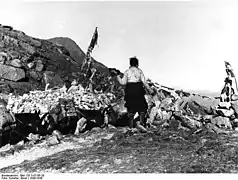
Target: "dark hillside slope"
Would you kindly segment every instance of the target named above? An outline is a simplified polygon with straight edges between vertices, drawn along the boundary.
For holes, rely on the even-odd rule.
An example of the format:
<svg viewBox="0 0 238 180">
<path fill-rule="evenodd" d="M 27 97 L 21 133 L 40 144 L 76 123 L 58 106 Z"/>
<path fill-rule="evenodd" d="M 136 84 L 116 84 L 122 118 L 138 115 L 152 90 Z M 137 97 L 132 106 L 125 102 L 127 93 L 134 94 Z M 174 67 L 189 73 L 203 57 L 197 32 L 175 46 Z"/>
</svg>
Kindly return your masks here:
<svg viewBox="0 0 238 180">
<path fill-rule="evenodd" d="M 85 54 L 81 48 L 71 39 L 66 37 L 57 37 L 49 39 L 49 41 L 58 45 L 65 47 L 70 53 L 70 54 L 77 63 L 81 66 L 82 63 L 85 56 Z M 101 72 L 108 73 L 108 68 L 104 65 L 101 63 L 97 61 L 93 58 L 94 62 L 95 62 L 94 64 L 96 68 L 97 69 Z"/>
</svg>

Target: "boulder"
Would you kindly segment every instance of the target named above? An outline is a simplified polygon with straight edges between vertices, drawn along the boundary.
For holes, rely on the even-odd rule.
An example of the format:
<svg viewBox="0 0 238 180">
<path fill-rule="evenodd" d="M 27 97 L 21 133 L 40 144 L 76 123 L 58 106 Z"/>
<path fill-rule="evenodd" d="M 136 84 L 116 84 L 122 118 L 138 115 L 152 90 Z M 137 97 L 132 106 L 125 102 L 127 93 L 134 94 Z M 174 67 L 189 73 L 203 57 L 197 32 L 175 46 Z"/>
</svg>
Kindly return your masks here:
<svg viewBox="0 0 238 180">
<path fill-rule="evenodd" d="M 232 123 L 233 128 L 237 128 L 238 126 L 238 119 L 234 119 L 233 118 Z"/>
<path fill-rule="evenodd" d="M 36 51 L 34 47 L 27 43 L 20 41 L 19 43 L 22 48 L 28 53 L 30 54 L 34 54 Z"/>
<path fill-rule="evenodd" d="M 25 78 L 25 73 L 23 69 L 17 68 L 14 67 L 1 64 L 0 65 L 0 78 L 6 79 L 12 81 L 19 81 Z"/>
<path fill-rule="evenodd" d="M 160 106 L 161 109 L 169 110 L 170 108 L 173 104 L 172 98 L 166 98 L 162 100 Z"/>
<path fill-rule="evenodd" d="M 232 126 L 229 118 L 220 116 L 216 116 L 218 117 L 213 117 L 215 118 L 211 119 L 211 123 L 219 127 L 223 127 L 228 129 L 232 129 Z"/>
<path fill-rule="evenodd" d="M 10 65 L 14 67 L 21 68 L 22 67 L 22 63 L 21 60 L 17 59 L 13 59 L 10 63 Z"/>
<path fill-rule="evenodd" d="M 47 140 L 46 138 L 46 143 L 49 147 L 50 146 L 56 145 L 60 143 L 60 140 L 59 140 L 57 135 L 51 135 Z"/>
<path fill-rule="evenodd" d="M 41 60 L 38 60 L 36 63 L 35 70 L 39 72 L 41 72 L 44 68 L 44 66 Z"/>
<path fill-rule="evenodd" d="M 27 63 L 29 63 L 33 61 L 33 56 L 23 56 L 20 58 L 22 62 Z"/>
<path fill-rule="evenodd" d="M 14 89 L 7 83 L 3 83 L 5 84 L 1 84 L 0 87 L 0 92 L 6 94 L 13 93 L 14 91 Z"/>
<path fill-rule="evenodd" d="M 218 115 L 228 117 L 232 117 L 230 116 L 234 115 L 235 112 L 232 108 L 228 109 L 217 108 L 216 111 Z"/>
<path fill-rule="evenodd" d="M 39 81 L 41 80 L 42 76 L 42 74 L 33 70 L 29 71 L 30 78 L 31 76 L 34 80 Z"/>
<path fill-rule="evenodd" d="M 201 127 L 202 125 L 202 123 L 201 122 L 196 120 L 191 117 L 187 116 L 185 116 L 180 112 L 174 112 L 173 115 L 173 117 L 177 120 L 181 122 L 181 125 L 187 128 L 192 129 L 196 129 Z"/>
<path fill-rule="evenodd" d="M 232 101 L 231 104 L 231 106 L 235 112 L 235 113 L 238 118 L 238 101 Z"/>
<path fill-rule="evenodd" d="M 228 109 L 231 107 L 231 102 L 219 102 L 218 106 L 219 108 Z"/>
<path fill-rule="evenodd" d="M 83 118 L 82 118 L 78 120 L 75 132 L 74 133 L 75 135 L 79 135 L 78 134 L 83 132 L 85 130 L 86 126 L 87 119 Z"/>
<path fill-rule="evenodd" d="M 11 59 L 18 59 L 19 57 L 19 53 L 15 51 L 12 51 L 8 52 L 8 53 Z"/>
<path fill-rule="evenodd" d="M 0 48 L 4 48 L 5 45 L 3 41 L 1 41 L 0 42 Z M 1 40 L 1 37 L 0 39 Z"/>
<path fill-rule="evenodd" d="M 30 37 L 30 42 L 33 46 L 40 47 L 41 45 L 41 41 L 31 38 Z"/>
<path fill-rule="evenodd" d="M 63 139 L 63 137 L 61 133 L 57 130 L 54 130 L 52 133 L 52 135 L 56 136 L 58 140 L 59 141 Z"/>
<path fill-rule="evenodd" d="M 204 126 L 211 132 L 215 132 L 217 134 L 228 134 L 228 132 L 226 130 L 222 129 L 221 129 L 215 125 L 211 123 L 208 123 Z"/>
<path fill-rule="evenodd" d="M 35 64 L 34 62 L 31 62 L 27 64 L 27 67 L 30 69 L 34 68 Z"/>
<path fill-rule="evenodd" d="M 40 135 L 38 134 L 34 134 L 30 133 L 27 138 L 28 140 L 33 141 L 37 141 L 41 139 Z"/>
<path fill-rule="evenodd" d="M 43 74 L 43 80 L 45 84 L 48 84 L 49 82 L 50 86 L 51 87 L 56 87 L 54 86 L 62 87 L 64 84 L 64 82 L 59 75 L 51 71 L 45 71 Z"/>
<path fill-rule="evenodd" d="M 102 129 L 99 127 L 95 127 L 90 130 L 94 133 L 100 132 Z"/>
<path fill-rule="evenodd" d="M 7 53 L 3 52 L 0 52 L 0 63 L 3 64 L 8 60 L 8 57 Z"/>
</svg>

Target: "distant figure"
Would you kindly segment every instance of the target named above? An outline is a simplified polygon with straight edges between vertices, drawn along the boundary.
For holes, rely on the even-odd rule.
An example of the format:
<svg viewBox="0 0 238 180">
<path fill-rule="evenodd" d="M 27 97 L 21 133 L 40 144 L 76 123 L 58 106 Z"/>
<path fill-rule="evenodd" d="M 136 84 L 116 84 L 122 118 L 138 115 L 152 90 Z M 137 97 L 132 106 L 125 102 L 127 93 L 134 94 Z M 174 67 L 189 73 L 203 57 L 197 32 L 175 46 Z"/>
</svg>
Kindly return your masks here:
<svg viewBox="0 0 238 180">
<path fill-rule="evenodd" d="M 148 105 L 144 96 L 146 92 L 144 87 L 149 87 L 147 83 L 144 75 L 141 69 L 138 68 L 139 65 L 138 60 L 136 57 L 132 57 L 131 59 L 130 57 L 130 65 L 129 69 L 126 70 L 122 78 L 118 75 L 117 74 L 117 79 L 121 85 L 126 85 L 125 89 L 125 93 L 124 100 L 126 101 L 125 106 L 126 107 L 128 111 L 129 121 L 129 127 L 133 129 L 133 119 L 136 112 L 138 112 L 140 117 L 140 124 L 144 126 L 145 126 L 145 113 L 147 112 L 148 106 Z"/>
</svg>

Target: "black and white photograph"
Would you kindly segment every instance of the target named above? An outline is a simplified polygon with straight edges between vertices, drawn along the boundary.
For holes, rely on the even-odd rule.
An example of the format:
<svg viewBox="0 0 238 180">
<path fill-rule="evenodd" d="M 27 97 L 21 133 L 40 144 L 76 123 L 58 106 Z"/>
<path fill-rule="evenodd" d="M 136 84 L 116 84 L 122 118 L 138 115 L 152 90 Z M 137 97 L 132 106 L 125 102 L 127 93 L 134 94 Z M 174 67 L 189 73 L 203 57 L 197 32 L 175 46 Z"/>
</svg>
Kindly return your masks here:
<svg viewBox="0 0 238 180">
<path fill-rule="evenodd" d="M 103 174 L 112 175 L 106 178 L 116 178 L 113 175 L 124 175 L 128 178 L 166 178 L 167 174 L 182 175 L 193 174 L 197 175 L 206 174 L 222 174 L 235 175 L 238 171 L 238 86 L 236 77 L 238 76 L 238 0 L 182 0 L 122 1 L 104 0 L 85 1 L 75 0 L 71 1 L 51 0 L 2 0 L 0 14 L 0 179 L 9 180 L 40 180 L 57 178 L 66 179 L 88 178 L 93 175 L 93 179 L 98 178 L 104 179 Z"/>
</svg>

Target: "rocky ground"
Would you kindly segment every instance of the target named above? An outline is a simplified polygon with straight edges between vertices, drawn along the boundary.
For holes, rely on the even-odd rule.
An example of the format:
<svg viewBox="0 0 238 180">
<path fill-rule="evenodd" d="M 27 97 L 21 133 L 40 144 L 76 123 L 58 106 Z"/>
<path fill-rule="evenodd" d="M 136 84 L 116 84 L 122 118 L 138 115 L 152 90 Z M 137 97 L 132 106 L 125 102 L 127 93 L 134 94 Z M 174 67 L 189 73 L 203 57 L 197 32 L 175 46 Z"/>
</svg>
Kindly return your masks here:
<svg viewBox="0 0 238 180">
<path fill-rule="evenodd" d="M 161 127 L 150 129 L 147 133 L 133 132 L 127 128 L 116 128 L 111 126 L 107 129 L 102 129 L 96 128 L 79 136 L 71 135 L 64 136 L 60 143 L 47 139 L 32 143 L 20 144 L 1 148 L 1 158 L 0 173 L 10 173 L 25 172 L 32 173 L 57 172 L 62 173 L 66 172 L 77 173 L 123 173 L 127 172 L 132 173 L 238 173 L 238 152 L 237 148 L 238 144 L 238 133 L 235 131 L 230 131 L 229 134 L 216 134 L 205 129 L 198 134 L 172 126 L 166 129 Z"/>
</svg>

